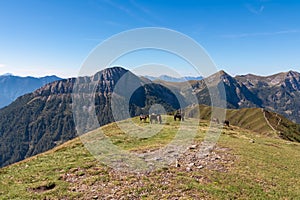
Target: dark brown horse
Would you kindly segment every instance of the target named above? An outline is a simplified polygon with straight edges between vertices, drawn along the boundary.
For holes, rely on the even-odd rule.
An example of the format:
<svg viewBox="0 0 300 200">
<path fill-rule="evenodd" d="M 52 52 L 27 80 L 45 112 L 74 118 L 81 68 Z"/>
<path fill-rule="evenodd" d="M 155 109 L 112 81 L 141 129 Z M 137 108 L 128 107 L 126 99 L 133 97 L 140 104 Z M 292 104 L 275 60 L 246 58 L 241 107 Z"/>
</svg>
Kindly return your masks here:
<svg viewBox="0 0 300 200">
<path fill-rule="evenodd" d="M 145 123 L 148 117 L 149 119 L 149 115 L 142 115 L 141 113 L 140 117 L 140 121 L 144 120 Z"/>
<path fill-rule="evenodd" d="M 223 122 L 224 126 L 225 126 L 229 127 L 230 125 L 228 124 L 230 124 L 229 120 L 224 120 Z"/>
<path fill-rule="evenodd" d="M 180 111 L 177 111 L 174 116 L 174 120 L 175 122 L 178 117 L 179 121 L 184 121 L 184 113 Z"/>
</svg>

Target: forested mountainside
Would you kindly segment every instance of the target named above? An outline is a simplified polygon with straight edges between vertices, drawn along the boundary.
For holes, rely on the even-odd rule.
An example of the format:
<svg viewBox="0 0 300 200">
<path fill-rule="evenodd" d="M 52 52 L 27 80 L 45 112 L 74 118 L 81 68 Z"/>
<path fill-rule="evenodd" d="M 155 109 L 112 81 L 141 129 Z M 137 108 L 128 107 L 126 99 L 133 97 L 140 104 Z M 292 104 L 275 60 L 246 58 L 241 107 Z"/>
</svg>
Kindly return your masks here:
<svg viewBox="0 0 300 200">
<path fill-rule="evenodd" d="M 70 78 L 50 83 L 39 89 L 33 92 L 20 97 L 10 105 L 0 110 L 0 166 L 4 166 L 22 160 L 27 157 L 43 152 L 77 136 L 74 121 L 72 110 L 72 92 L 76 79 Z M 119 79 L 126 73 L 129 77 L 128 81 L 133 81 L 140 82 L 140 88 L 133 95 L 130 100 L 130 114 L 133 116 L 141 114 L 145 109 L 149 109 L 151 105 L 156 103 L 164 106 L 169 111 L 173 111 L 179 108 L 179 103 L 173 93 L 167 88 L 161 85 L 150 82 L 143 86 L 143 80 L 123 68 L 116 67 L 103 70 L 90 77 L 80 77 L 78 82 L 80 82 L 79 87 L 83 88 L 87 88 L 91 86 L 96 86 L 95 99 L 95 108 L 98 119 L 99 125 L 103 125 L 115 121 L 110 108 L 111 100 L 111 96 L 115 86 Z M 121 98 L 123 94 L 117 94 Z"/>
</svg>

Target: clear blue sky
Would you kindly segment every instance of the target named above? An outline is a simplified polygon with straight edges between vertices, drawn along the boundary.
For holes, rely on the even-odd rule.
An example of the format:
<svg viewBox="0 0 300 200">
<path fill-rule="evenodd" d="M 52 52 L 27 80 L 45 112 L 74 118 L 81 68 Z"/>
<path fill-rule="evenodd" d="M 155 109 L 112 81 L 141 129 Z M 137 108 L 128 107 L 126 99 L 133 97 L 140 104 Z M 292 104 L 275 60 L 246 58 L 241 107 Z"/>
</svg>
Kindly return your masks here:
<svg viewBox="0 0 300 200">
<path fill-rule="evenodd" d="M 199 0 L 191 1 L 157 0 L 147 1 L 133 0 L 127 1 L 87 0 L 0 0 L 0 74 L 9 72 L 18 75 L 24 76 L 28 75 L 39 76 L 54 74 L 64 77 L 76 76 L 82 63 L 92 49 L 101 42 L 113 35 L 126 30 L 143 27 L 164 27 L 181 32 L 191 37 L 204 47 L 219 68 L 224 70 L 233 75 L 251 73 L 265 75 L 283 71 L 293 70 L 300 71 L 300 1 L 280 0 Z"/>
</svg>

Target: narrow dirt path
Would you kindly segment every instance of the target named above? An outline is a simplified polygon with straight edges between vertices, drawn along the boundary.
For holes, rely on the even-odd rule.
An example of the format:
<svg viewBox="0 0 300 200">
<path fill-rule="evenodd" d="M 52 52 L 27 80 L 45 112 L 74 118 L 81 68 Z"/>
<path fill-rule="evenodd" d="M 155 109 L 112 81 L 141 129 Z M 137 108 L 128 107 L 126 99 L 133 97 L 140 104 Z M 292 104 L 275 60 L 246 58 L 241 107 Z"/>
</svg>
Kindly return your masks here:
<svg viewBox="0 0 300 200">
<path fill-rule="evenodd" d="M 276 131 L 276 130 L 270 123 L 265 114 L 265 112 L 263 108 L 261 109 L 264 117 L 266 121 L 270 128 L 274 131 Z"/>
<path fill-rule="evenodd" d="M 279 118 L 278 122 L 276 127 L 278 127 L 282 120 L 282 118 L 277 115 L 279 114 L 276 114 L 276 117 Z"/>
</svg>

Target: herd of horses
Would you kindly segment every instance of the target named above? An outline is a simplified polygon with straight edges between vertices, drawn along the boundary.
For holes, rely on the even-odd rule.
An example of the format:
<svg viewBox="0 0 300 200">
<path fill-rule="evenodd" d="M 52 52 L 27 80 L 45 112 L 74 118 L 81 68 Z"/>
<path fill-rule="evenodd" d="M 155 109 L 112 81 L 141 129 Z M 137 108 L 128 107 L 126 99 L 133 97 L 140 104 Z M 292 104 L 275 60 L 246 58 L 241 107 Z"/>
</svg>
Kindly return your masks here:
<svg viewBox="0 0 300 200">
<path fill-rule="evenodd" d="M 153 113 L 151 115 L 147 115 L 141 114 L 140 117 L 140 121 L 142 121 L 146 122 L 149 117 L 149 119 L 151 124 L 156 123 L 162 124 L 162 119 L 161 114 L 157 114 Z M 174 115 L 174 120 L 175 122 L 178 118 L 179 121 L 184 121 L 184 113 L 180 111 L 177 111 Z M 222 122 L 224 126 L 228 126 L 228 128 L 230 123 L 229 120 L 224 120 Z M 219 124 L 220 123 L 218 118 L 212 118 L 212 122 Z"/>
<path fill-rule="evenodd" d="M 140 121 L 142 121 L 146 122 L 147 118 L 151 119 L 150 120 L 150 123 L 153 124 L 154 122 L 157 123 L 161 124 L 162 122 L 162 118 L 160 114 L 157 114 L 153 113 L 149 116 L 150 115 L 140 115 Z"/>
<path fill-rule="evenodd" d="M 229 120 L 225 120 L 221 122 L 224 124 L 222 125 L 229 127 L 230 125 L 230 124 Z M 218 118 L 213 118 L 210 120 L 214 123 L 220 124 L 220 122 Z"/>
<path fill-rule="evenodd" d="M 155 123 L 153 122 L 161 124 L 162 123 L 162 119 L 161 114 L 157 114 L 153 113 L 150 115 L 145 115 L 141 114 L 140 117 L 140 121 L 142 121 L 146 122 L 147 120 L 148 117 L 149 119 L 151 124 Z M 179 120 L 180 121 L 184 121 L 184 113 L 180 111 L 177 111 L 174 115 L 174 120 L 175 122 L 178 118 Z"/>
</svg>

